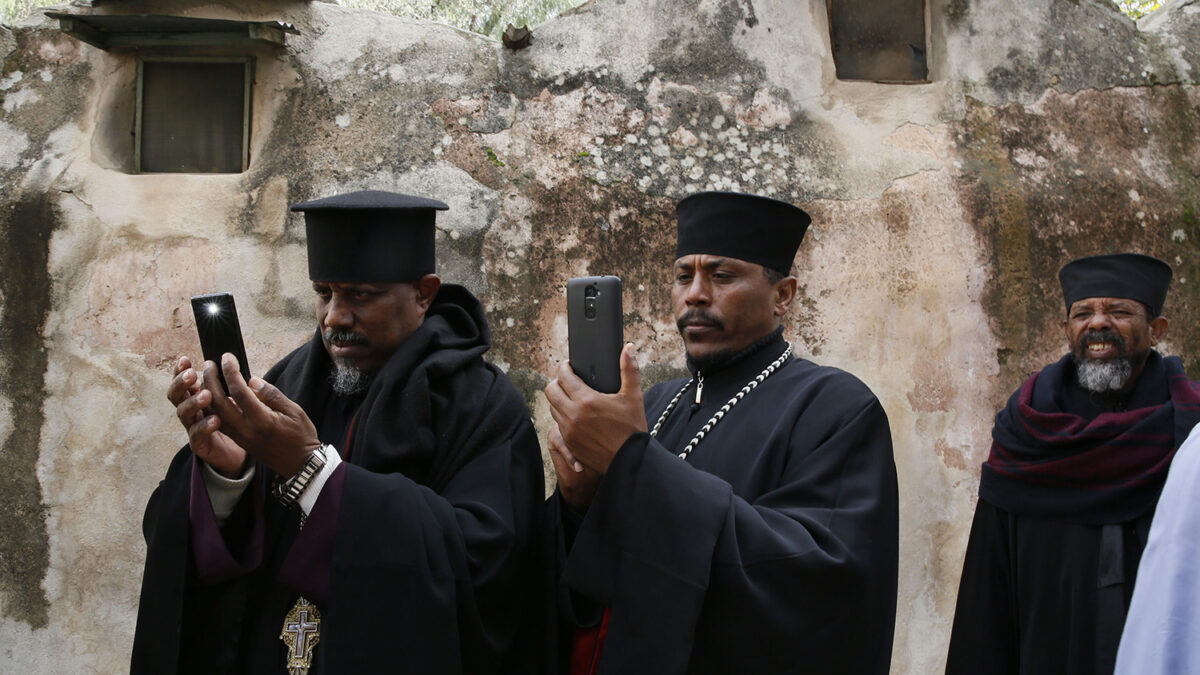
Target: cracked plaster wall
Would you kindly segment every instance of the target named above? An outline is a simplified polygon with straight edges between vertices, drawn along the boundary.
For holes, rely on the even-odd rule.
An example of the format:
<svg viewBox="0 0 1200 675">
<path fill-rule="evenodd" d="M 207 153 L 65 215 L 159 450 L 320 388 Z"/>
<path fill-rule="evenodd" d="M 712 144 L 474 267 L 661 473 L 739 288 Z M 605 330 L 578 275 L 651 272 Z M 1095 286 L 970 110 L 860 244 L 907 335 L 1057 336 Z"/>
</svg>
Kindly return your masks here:
<svg viewBox="0 0 1200 675">
<path fill-rule="evenodd" d="M 667 294 L 674 200 L 697 189 L 735 189 L 770 194 L 803 204 L 816 218 L 796 262 L 802 293 L 787 330 L 801 353 L 856 373 L 877 392 L 892 422 L 901 490 L 900 594 L 893 672 L 928 673 L 941 668 L 977 483 L 994 411 L 1026 374 L 1063 353 L 1057 267 L 1075 256 L 1131 248 L 1172 262 L 1178 278 L 1166 313 L 1176 319 L 1163 351 L 1180 354 L 1197 375 L 1200 334 L 1186 319 L 1196 304 L 1200 147 L 1198 141 L 1200 1 L 1176 0 L 1137 26 L 1102 0 L 930 0 L 930 84 L 901 86 L 834 80 L 824 3 L 775 0 L 597 0 L 535 28 L 533 47 L 514 53 L 473 34 L 319 2 L 106 2 L 95 11 L 287 20 L 301 30 L 283 49 L 257 48 L 250 170 L 234 176 L 128 174 L 133 59 L 128 53 L 99 51 L 63 35 L 39 15 L 0 34 L 0 177 L 0 452 L 6 469 L 0 494 L 0 670 L 7 672 L 121 672 L 126 668 L 142 564 L 141 509 L 183 435 L 162 395 L 174 357 L 197 352 L 186 298 L 197 292 L 236 289 L 252 364 L 261 370 L 306 338 L 312 323 L 301 223 L 286 204 L 357 188 L 393 189 L 440 197 L 452 206 L 438 221 L 441 276 L 468 285 L 484 300 L 497 342 L 491 355 L 520 385 L 541 429 L 549 420 L 539 389 L 565 352 L 563 285 L 571 275 L 617 273 L 626 280 L 626 333 L 637 345 L 650 382 L 678 374 L 682 361 Z"/>
</svg>

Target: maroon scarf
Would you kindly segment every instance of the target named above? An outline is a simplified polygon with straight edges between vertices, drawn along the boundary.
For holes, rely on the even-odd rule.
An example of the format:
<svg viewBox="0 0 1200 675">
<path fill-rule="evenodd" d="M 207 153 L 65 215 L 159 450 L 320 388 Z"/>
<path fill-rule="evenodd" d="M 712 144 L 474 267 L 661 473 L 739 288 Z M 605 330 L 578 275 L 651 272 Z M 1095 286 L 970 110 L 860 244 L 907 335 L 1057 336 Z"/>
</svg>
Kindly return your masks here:
<svg viewBox="0 0 1200 675">
<path fill-rule="evenodd" d="M 1140 377 L 1139 387 L 1167 388 L 1170 396 L 1166 402 L 1121 412 L 1103 413 L 1091 421 L 1058 408 L 1066 378 L 1075 376 L 1069 355 L 1029 378 L 996 416 L 990 455 L 981 472 L 980 497 L 991 504 L 1021 515 L 1092 524 L 1125 522 L 1153 510 L 1175 451 L 1200 419 L 1200 383 L 1188 380 L 1179 357 L 1164 358 L 1153 351 Z"/>
</svg>

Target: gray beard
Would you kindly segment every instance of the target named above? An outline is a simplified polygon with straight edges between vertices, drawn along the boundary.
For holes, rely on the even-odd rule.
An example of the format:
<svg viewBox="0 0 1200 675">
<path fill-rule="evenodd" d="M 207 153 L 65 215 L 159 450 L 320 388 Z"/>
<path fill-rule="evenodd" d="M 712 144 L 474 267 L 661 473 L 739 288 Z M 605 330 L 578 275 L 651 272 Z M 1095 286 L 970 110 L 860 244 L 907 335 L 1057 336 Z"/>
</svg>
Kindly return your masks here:
<svg viewBox="0 0 1200 675">
<path fill-rule="evenodd" d="M 340 396 L 349 396 L 364 393 L 368 388 L 373 377 L 347 362 L 335 361 L 333 370 L 330 376 L 330 380 L 333 391 Z"/>
<path fill-rule="evenodd" d="M 1085 359 L 1076 359 L 1077 373 L 1077 379 L 1080 385 L 1086 390 L 1097 393 L 1121 390 L 1128 381 L 1132 373 L 1132 365 L 1130 360 L 1126 358 L 1117 358 L 1108 361 L 1096 362 Z"/>
</svg>

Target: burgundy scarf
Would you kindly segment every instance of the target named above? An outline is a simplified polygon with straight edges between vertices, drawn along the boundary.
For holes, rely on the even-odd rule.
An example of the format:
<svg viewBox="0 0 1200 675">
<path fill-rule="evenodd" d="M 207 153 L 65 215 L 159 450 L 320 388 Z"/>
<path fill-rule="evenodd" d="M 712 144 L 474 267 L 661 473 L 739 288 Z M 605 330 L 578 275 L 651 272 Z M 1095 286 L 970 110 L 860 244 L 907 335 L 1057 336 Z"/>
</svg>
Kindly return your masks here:
<svg viewBox="0 0 1200 675">
<path fill-rule="evenodd" d="M 1151 378 L 1149 385 L 1165 382 L 1170 396 L 1165 403 L 1120 412 L 1103 413 L 1091 421 L 1056 407 L 1067 377 L 1075 377 L 1069 355 L 1029 378 L 996 416 L 991 453 L 981 472 L 980 497 L 991 504 L 1020 515 L 1092 524 L 1125 522 L 1153 510 L 1174 453 L 1200 418 L 1200 384 L 1187 379 L 1179 357 L 1163 358 L 1153 351 L 1140 377 Z"/>
</svg>

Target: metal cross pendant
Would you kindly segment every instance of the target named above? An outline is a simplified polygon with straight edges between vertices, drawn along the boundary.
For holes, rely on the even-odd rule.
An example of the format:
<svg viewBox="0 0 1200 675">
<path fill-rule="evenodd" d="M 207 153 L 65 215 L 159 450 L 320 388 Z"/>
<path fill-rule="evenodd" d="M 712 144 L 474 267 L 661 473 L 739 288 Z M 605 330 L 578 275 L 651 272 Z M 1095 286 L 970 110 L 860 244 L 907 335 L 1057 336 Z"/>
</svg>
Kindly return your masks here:
<svg viewBox="0 0 1200 675">
<path fill-rule="evenodd" d="M 320 616 L 317 607 L 301 596 L 286 616 L 280 637 L 288 647 L 287 662 L 286 666 L 290 675 L 306 675 L 312 664 L 312 653 L 320 638 Z"/>
</svg>

